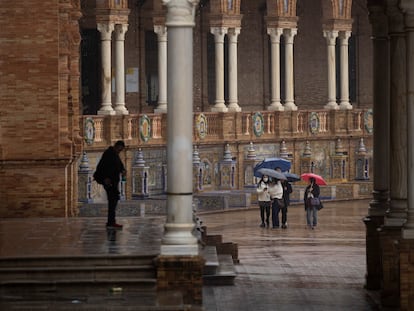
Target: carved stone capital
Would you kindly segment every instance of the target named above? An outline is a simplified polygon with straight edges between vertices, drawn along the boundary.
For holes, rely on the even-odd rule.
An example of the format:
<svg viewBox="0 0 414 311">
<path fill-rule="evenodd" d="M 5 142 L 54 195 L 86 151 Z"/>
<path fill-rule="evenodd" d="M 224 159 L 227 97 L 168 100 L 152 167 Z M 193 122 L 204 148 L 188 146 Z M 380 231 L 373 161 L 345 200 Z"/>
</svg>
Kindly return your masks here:
<svg viewBox="0 0 414 311">
<path fill-rule="evenodd" d="M 282 28 L 278 28 L 270 27 L 272 28 L 267 28 L 267 34 L 270 36 L 272 44 L 273 43 L 280 43 L 280 36 L 282 35 L 283 31 L 283 29 Z"/>
<path fill-rule="evenodd" d="M 323 34 L 327 41 L 328 45 L 335 45 L 336 39 L 338 36 L 339 32 L 335 30 L 325 30 L 324 29 Z"/>
<path fill-rule="evenodd" d="M 110 41 L 111 39 L 112 33 L 114 29 L 114 24 L 112 23 L 98 23 L 97 26 L 97 30 L 100 32 L 102 41 Z"/>
<path fill-rule="evenodd" d="M 124 41 L 125 39 L 125 33 L 127 32 L 128 28 L 128 24 L 119 24 L 115 25 L 115 40 L 118 41 Z"/>
<path fill-rule="evenodd" d="M 162 0 L 164 5 L 168 6 L 167 7 L 166 25 L 169 27 L 194 27 L 195 25 L 194 16 L 195 18 L 195 6 L 198 4 L 199 0 Z"/>
</svg>

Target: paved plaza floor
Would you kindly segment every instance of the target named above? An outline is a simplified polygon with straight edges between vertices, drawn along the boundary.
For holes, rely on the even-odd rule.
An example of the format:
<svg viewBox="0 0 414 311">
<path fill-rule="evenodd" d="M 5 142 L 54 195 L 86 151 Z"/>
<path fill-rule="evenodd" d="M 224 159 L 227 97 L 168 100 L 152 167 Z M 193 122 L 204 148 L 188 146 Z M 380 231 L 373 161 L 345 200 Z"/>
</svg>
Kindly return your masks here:
<svg viewBox="0 0 414 311">
<path fill-rule="evenodd" d="M 362 219 L 367 215 L 369 203 L 366 199 L 361 201 L 326 202 L 324 209 L 319 212 L 319 223 L 315 230 L 306 229 L 305 212 L 302 205 L 294 205 L 288 208 L 288 229 L 274 229 L 260 228 L 259 213 L 258 207 L 254 206 L 246 210 L 215 213 L 204 213 L 199 215 L 209 234 L 222 234 L 224 242 L 238 243 L 240 264 L 236 265 L 237 277 L 233 286 L 205 286 L 203 290 L 203 307 L 205 311 L 248 311 L 297 310 L 384 310 L 378 304 L 378 292 L 370 292 L 364 289 L 366 267 L 365 246 L 365 227 Z M 164 217 L 128 217 L 118 218 L 119 222 L 124 224 L 124 229 L 115 233 L 115 236 L 108 236 L 105 227 L 105 218 L 88 217 L 63 219 L 55 218 L 5 219 L 0 220 L 0 257 L 39 256 L 99 255 L 106 256 L 110 254 L 126 255 L 152 253 L 156 254 L 159 250 L 163 227 Z M 115 300 L 106 300 L 104 310 L 111 310 L 110 303 L 117 304 Z M 123 302 L 133 307 L 134 300 Z M 94 301 L 92 296 L 89 301 Z"/>
</svg>

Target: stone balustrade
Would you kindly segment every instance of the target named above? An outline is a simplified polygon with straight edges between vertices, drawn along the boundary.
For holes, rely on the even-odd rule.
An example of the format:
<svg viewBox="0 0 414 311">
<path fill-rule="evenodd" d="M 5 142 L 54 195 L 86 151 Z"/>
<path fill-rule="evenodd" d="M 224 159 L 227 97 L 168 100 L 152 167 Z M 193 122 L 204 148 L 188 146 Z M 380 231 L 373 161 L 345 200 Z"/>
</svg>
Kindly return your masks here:
<svg viewBox="0 0 414 311">
<path fill-rule="evenodd" d="M 214 112 L 195 113 L 193 121 L 194 127 L 194 143 L 200 145 L 204 143 L 217 143 L 237 141 L 246 143 L 253 141 L 257 144 L 262 142 L 286 140 L 290 139 L 303 140 L 319 138 L 359 136 L 363 137 L 372 135 L 372 109 L 353 109 L 351 110 L 313 110 L 279 111 L 241 112 L 230 112 L 226 113 Z M 122 116 L 85 115 L 82 120 L 85 140 L 85 151 L 99 149 L 112 144 L 115 140 L 124 139 L 129 147 L 158 146 L 166 144 L 166 126 L 167 118 L 166 114 L 131 114 Z"/>
</svg>

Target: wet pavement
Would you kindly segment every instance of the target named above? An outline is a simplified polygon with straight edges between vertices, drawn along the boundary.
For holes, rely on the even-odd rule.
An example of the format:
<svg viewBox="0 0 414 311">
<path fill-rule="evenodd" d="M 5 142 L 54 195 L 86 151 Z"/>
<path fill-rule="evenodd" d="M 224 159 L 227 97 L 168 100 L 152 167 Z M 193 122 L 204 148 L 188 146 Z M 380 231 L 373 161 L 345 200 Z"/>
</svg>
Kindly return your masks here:
<svg viewBox="0 0 414 311">
<path fill-rule="evenodd" d="M 365 244 L 365 227 L 362 220 L 367 214 L 369 200 L 343 202 L 325 202 L 325 208 L 319 212 L 319 223 L 315 230 L 307 229 L 304 209 L 302 205 L 294 205 L 288 208 L 288 229 L 275 229 L 259 228 L 259 208 L 254 206 L 250 209 L 220 213 L 204 213 L 199 215 L 209 234 L 222 234 L 224 242 L 238 243 L 240 264 L 236 265 L 237 275 L 234 286 L 205 286 L 203 290 L 203 306 L 206 311 L 334 310 L 383 310 L 378 305 L 378 292 L 369 292 L 364 289 L 364 277 L 366 269 Z M 104 217 L 93 217 L 62 219 L 57 218 L 5 219 L 0 220 L 0 257 L 38 256 L 101 255 L 118 254 L 123 255 L 157 253 L 161 240 L 164 217 L 118 217 L 119 222 L 124 224 L 124 230 L 107 235 Z M 107 301 L 105 310 L 111 310 Z M 130 307 L 135 303 L 131 299 Z"/>
</svg>

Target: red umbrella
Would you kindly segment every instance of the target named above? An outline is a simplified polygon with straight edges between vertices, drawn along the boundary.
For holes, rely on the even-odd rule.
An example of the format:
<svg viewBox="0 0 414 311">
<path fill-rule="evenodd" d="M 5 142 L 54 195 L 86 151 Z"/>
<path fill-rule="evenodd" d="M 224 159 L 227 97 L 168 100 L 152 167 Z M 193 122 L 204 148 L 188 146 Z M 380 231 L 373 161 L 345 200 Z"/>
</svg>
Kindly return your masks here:
<svg viewBox="0 0 414 311">
<path fill-rule="evenodd" d="M 321 185 L 327 185 L 326 181 L 324 180 L 322 176 L 312 173 L 305 173 L 301 175 L 301 178 L 306 181 L 309 181 L 310 178 L 314 178 L 316 183 L 316 184 Z"/>
</svg>

